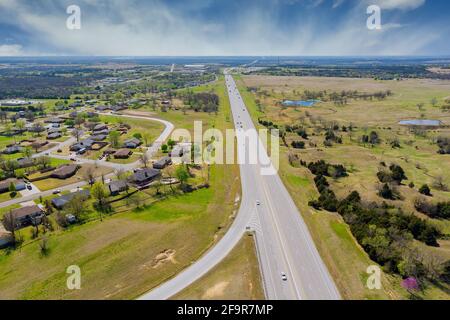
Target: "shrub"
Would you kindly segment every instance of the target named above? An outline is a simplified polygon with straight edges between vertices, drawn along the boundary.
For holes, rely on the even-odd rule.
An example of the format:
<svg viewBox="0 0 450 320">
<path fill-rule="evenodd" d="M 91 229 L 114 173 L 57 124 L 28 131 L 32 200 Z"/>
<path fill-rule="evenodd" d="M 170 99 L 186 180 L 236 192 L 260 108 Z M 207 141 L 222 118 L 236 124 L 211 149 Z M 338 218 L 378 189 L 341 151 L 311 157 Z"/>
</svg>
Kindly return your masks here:
<svg viewBox="0 0 450 320">
<path fill-rule="evenodd" d="M 428 185 L 426 184 L 424 184 L 424 185 L 420 187 L 419 192 L 420 193 L 427 196 L 431 196 L 431 191 Z"/>
</svg>

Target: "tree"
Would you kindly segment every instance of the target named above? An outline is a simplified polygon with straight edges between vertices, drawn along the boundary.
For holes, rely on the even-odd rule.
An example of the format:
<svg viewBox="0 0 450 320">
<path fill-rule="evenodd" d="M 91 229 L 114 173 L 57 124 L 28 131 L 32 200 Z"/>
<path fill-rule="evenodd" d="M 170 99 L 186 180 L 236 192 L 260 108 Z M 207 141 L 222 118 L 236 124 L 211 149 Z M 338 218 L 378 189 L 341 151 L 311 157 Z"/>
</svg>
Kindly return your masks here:
<svg viewBox="0 0 450 320">
<path fill-rule="evenodd" d="M 420 193 L 427 196 L 431 196 L 431 191 L 428 185 L 426 184 L 425 184 L 419 189 L 419 193 Z"/>
<path fill-rule="evenodd" d="M 22 152 L 23 156 L 26 158 L 30 158 L 32 155 L 32 149 L 27 147 L 28 148 L 24 148 Z"/>
<path fill-rule="evenodd" d="M 92 187 L 95 182 L 95 177 L 94 168 L 90 166 L 88 168 L 87 166 L 84 176 L 85 180 L 87 180 L 91 187 Z"/>
<path fill-rule="evenodd" d="M 435 97 L 434 96 L 431 100 L 431 105 L 434 107 L 436 107 L 438 103 L 438 99 Z"/>
<path fill-rule="evenodd" d="M 34 141 L 31 145 L 31 147 L 36 151 L 34 152 L 38 153 L 41 146 L 41 144 L 40 143 L 36 141 L 35 143 Z"/>
<path fill-rule="evenodd" d="M 400 166 L 393 164 L 390 167 L 392 180 L 398 182 L 396 183 L 401 184 L 402 181 L 407 179 L 407 178 L 404 171 Z"/>
<path fill-rule="evenodd" d="M 83 124 L 85 121 L 84 117 L 80 114 L 78 114 L 74 122 L 76 126 L 77 125 L 79 129 L 82 123 Z"/>
<path fill-rule="evenodd" d="M 168 151 L 168 147 L 165 143 L 164 146 L 163 144 L 161 148 L 163 153 L 167 153 Z"/>
<path fill-rule="evenodd" d="M 11 209 L 9 212 L 5 213 L 3 217 L 2 222 L 6 230 L 10 232 L 14 243 L 16 242 L 16 235 L 15 231 L 17 230 L 17 222 L 15 216 L 12 212 Z"/>
<path fill-rule="evenodd" d="M 148 133 L 143 133 L 142 136 L 142 138 L 144 142 L 145 146 L 149 146 L 150 138 L 151 140 L 151 135 Z"/>
<path fill-rule="evenodd" d="M 101 211 L 105 209 L 106 201 L 108 194 L 107 190 L 101 182 L 95 182 L 92 187 L 91 189 L 91 193 L 93 197 L 97 200 L 97 203 L 99 208 L 101 220 L 102 220 L 102 218 Z"/>
<path fill-rule="evenodd" d="M 379 137 L 377 132 L 373 131 L 369 134 L 369 139 L 368 139 L 370 144 L 375 145 L 379 143 L 380 142 Z"/>
<path fill-rule="evenodd" d="M 16 126 L 19 131 L 23 131 L 25 127 L 26 124 L 24 120 L 20 119 L 16 121 Z"/>
<path fill-rule="evenodd" d="M 51 159 L 47 156 L 43 156 L 36 159 L 36 163 L 41 169 L 45 169 L 49 167 L 51 163 Z"/>
<path fill-rule="evenodd" d="M 382 187 L 380 191 L 379 190 L 379 195 L 383 198 L 385 199 L 392 200 L 394 199 L 394 193 L 391 189 L 387 183 L 385 183 Z"/>
<path fill-rule="evenodd" d="M 109 141 L 112 147 L 114 148 L 118 148 L 120 143 L 119 138 L 120 140 L 120 133 L 117 131 L 111 131 L 109 134 Z"/>
<path fill-rule="evenodd" d="M 148 167 L 148 163 L 150 159 L 149 158 L 148 154 L 145 152 L 144 152 L 140 155 L 139 159 L 140 161 L 144 166 L 146 168 Z"/>
<path fill-rule="evenodd" d="M 176 142 L 174 140 L 170 139 L 169 139 L 167 144 L 168 144 L 169 147 L 172 148 L 176 145 Z"/>
<path fill-rule="evenodd" d="M 79 142 L 80 138 L 83 133 L 83 131 L 79 129 L 76 128 L 72 130 L 71 135 L 76 138 L 77 142 Z"/>
<path fill-rule="evenodd" d="M 32 131 L 38 136 L 40 136 L 41 132 L 45 131 L 45 129 L 41 122 L 35 122 L 37 123 L 33 123 L 32 127 Z"/>
<path fill-rule="evenodd" d="M 76 217 L 78 221 L 83 220 L 88 210 L 87 205 L 87 198 L 84 194 L 76 193 L 69 202 L 65 205 L 64 210 L 67 214 L 71 214 L 75 216 Z"/>
<path fill-rule="evenodd" d="M 15 184 L 12 181 L 9 186 L 9 191 L 11 195 L 11 196 L 15 196 L 17 191 L 16 188 Z"/>
<path fill-rule="evenodd" d="M 448 186 L 445 183 L 445 181 L 442 175 L 436 176 L 433 182 L 433 187 L 437 189 L 442 191 L 446 191 L 448 190 Z"/>
<path fill-rule="evenodd" d="M 126 202 L 127 206 L 132 207 L 138 208 L 143 204 L 143 200 L 139 192 L 135 192 L 128 197 L 126 198 Z"/>
<path fill-rule="evenodd" d="M 185 184 L 189 178 L 189 174 L 187 170 L 184 165 L 180 165 L 177 169 L 175 173 L 176 176 L 179 181 L 180 181 L 182 189 L 185 185 Z"/>
</svg>

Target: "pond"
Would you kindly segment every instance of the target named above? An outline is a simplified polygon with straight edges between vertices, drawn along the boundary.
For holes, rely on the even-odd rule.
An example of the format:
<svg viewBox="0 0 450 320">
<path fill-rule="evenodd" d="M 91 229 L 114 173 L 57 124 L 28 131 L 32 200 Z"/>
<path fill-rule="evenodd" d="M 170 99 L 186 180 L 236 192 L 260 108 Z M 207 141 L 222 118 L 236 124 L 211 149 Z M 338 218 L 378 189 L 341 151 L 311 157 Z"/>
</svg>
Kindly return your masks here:
<svg viewBox="0 0 450 320">
<path fill-rule="evenodd" d="M 319 100 L 306 100 L 308 101 L 302 100 L 286 100 L 282 102 L 283 106 L 287 106 L 304 107 L 310 107 L 315 106 L 313 105 L 322 101 Z"/>
<path fill-rule="evenodd" d="M 437 127 L 442 125 L 442 122 L 439 120 L 421 120 L 415 119 L 417 120 L 403 120 L 399 122 L 400 125 L 413 126 L 422 126 Z"/>
</svg>

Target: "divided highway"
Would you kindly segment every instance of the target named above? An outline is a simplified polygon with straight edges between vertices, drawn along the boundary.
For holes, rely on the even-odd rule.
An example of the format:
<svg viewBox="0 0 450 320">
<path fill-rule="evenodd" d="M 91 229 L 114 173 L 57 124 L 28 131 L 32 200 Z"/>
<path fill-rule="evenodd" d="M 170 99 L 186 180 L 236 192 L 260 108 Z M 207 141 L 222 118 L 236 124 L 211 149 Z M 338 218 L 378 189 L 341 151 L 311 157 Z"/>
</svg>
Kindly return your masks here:
<svg viewBox="0 0 450 320">
<path fill-rule="evenodd" d="M 220 262 L 228 255 L 248 229 L 253 230 L 256 236 L 257 250 L 264 283 L 265 294 L 268 299 L 281 300 L 335 300 L 340 299 L 340 295 L 314 244 L 306 225 L 288 192 L 277 174 L 264 176 L 261 172 L 268 158 L 265 148 L 259 149 L 260 159 L 257 164 L 245 164 L 244 160 L 252 148 L 246 142 L 245 131 L 256 129 L 231 75 L 226 74 L 226 81 L 233 117 L 237 131 L 238 157 L 241 161 L 240 169 L 243 194 L 240 209 L 234 222 L 224 237 L 199 260 L 172 279 L 139 298 L 143 300 L 155 300 L 168 299 L 200 278 Z"/>
</svg>

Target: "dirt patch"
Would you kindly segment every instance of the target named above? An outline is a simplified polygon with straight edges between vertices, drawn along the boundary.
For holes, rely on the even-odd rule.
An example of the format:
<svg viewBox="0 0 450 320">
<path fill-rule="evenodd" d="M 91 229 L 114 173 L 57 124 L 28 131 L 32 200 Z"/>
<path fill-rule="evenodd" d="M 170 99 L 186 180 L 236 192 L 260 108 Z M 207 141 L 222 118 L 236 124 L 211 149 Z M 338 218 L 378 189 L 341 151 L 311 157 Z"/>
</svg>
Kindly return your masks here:
<svg viewBox="0 0 450 320">
<path fill-rule="evenodd" d="M 159 253 L 150 263 L 142 265 L 141 268 L 146 269 L 150 268 L 155 269 L 156 269 L 169 262 L 173 264 L 177 264 L 178 263 L 175 258 L 176 252 L 177 251 L 172 249 L 168 249 Z"/>
<path fill-rule="evenodd" d="M 229 286 L 229 282 L 221 281 L 223 282 L 218 283 L 212 287 L 208 289 L 202 297 L 202 299 L 212 299 L 216 298 L 221 297 L 223 296 L 226 289 Z"/>
</svg>

